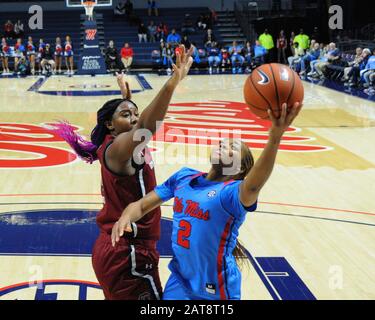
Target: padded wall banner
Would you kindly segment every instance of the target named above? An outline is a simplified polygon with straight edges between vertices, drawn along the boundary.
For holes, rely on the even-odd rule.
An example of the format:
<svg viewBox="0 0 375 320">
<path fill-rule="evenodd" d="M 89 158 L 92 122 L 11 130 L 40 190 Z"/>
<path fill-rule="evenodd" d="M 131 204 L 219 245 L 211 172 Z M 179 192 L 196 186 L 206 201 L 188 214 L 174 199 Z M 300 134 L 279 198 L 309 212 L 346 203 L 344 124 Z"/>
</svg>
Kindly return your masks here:
<svg viewBox="0 0 375 320">
<path fill-rule="evenodd" d="M 82 52 L 80 56 L 78 67 L 78 74 L 92 75 L 97 74 L 106 74 L 106 68 L 104 58 L 100 50 L 99 43 L 99 38 L 98 34 L 97 25 L 95 21 L 85 21 L 84 24 L 85 33 Z"/>
</svg>

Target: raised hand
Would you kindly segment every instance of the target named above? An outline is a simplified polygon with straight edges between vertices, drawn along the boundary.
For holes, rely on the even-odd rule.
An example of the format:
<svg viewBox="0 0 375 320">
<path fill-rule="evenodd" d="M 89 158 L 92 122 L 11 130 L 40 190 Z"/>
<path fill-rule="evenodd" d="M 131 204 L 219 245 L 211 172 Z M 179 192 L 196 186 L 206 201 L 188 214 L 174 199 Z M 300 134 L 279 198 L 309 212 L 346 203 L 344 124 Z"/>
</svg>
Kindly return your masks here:
<svg viewBox="0 0 375 320">
<path fill-rule="evenodd" d="M 116 72 L 116 77 L 119 88 L 120 88 L 123 99 L 125 99 L 130 100 L 132 96 L 130 87 L 128 82 L 126 81 L 125 76 L 123 73 L 120 73 L 120 74 Z"/>
<path fill-rule="evenodd" d="M 180 81 L 184 79 L 188 73 L 193 63 L 193 58 L 191 57 L 193 53 L 193 48 L 188 49 L 187 52 L 184 45 L 180 45 L 179 48 L 181 49 L 181 53 L 177 53 L 176 56 L 176 64 L 172 65 L 173 70 L 173 74 L 170 81 L 176 86 L 178 85 Z"/>
</svg>

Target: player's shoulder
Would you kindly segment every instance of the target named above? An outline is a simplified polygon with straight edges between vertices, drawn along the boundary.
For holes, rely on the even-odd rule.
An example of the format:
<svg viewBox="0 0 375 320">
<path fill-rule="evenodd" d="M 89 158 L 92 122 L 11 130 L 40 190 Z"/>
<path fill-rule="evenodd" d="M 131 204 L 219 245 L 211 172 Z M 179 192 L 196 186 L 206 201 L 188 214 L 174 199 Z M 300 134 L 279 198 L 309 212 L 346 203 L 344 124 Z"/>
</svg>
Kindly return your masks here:
<svg viewBox="0 0 375 320">
<path fill-rule="evenodd" d="M 193 176 L 201 173 L 201 172 L 195 169 L 193 169 L 188 167 L 184 167 L 177 171 L 175 175 L 178 180 L 186 178 L 190 176 Z"/>
</svg>

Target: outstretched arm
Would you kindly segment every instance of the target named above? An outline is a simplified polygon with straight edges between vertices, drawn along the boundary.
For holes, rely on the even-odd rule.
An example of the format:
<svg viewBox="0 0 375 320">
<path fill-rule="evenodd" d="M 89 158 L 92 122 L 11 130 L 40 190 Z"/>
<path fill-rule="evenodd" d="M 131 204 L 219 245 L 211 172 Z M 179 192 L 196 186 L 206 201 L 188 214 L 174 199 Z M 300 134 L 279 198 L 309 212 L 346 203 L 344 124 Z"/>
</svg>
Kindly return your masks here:
<svg viewBox="0 0 375 320">
<path fill-rule="evenodd" d="M 240 201 L 245 207 L 249 207 L 256 202 L 260 191 L 267 181 L 271 174 L 275 163 L 277 153 L 283 134 L 292 123 L 302 108 L 302 104 L 296 103 L 288 114 L 287 112 L 287 106 L 285 103 L 282 107 L 281 117 L 278 119 L 274 116 L 271 110 L 268 110 L 269 115 L 272 122 L 272 126 L 269 132 L 269 138 L 266 146 L 253 167 L 241 184 L 240 191 Z"/>
<path fill-rule="evenodd" d="M 181 46 L 182 52 L 177 58 L 176 64 L 173 64 L 173 74 L 149 105 L 141 114 L 139 120 L 132 130 L 118 135 L 108 150 L 106 156 L 113 161 L 119 163 L 123 163 L 131 158 L 134 150 L 140 143 L 147 143 L 151 136 L 146 137 L 146 141 L 135 141 L 134 136 L 138 129 L 148 129 L 153 135 L 157 129 L 157 122 L 163 121 L 166 114 L 173 94 L 175 89 L 181 81 L 186 77 L 193 62 L 192 57 L 191 59 L 192 50 L 186 51 L 185 50 L 184 46 Z M 120 88 L 123 95 L 128 96 L 130 91 L 127 84 L 123 79 L 123 84 L 120 84 Z"/>
<path fill-rule="evenodd" d="M 115 246 L 115 245 L 123 235 L 125 231 L 131 231 L 130 224 L 139 220 L 145 215 L 161 205 L 163 202 L 157 194 L 153 190 L 144 197 L 139 200 L 128 205 L 126 209 L 123 212 L 119 220 L 117 221 L 112 229 L 112 236 L 111 234 L 112 241 L 112 245 Z"/>
</svg>

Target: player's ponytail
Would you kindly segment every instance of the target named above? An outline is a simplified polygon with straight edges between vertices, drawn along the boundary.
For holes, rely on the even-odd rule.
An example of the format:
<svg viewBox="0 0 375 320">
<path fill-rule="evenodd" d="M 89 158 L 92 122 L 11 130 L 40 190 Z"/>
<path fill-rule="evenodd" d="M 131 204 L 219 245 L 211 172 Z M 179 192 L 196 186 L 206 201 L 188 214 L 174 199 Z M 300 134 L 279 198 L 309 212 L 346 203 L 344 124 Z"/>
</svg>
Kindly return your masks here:
<svg viewBox="0 0 375 320">
<path fill-rule="evenodd" d="M 125 101 L 128 101 L 137 107 L 135 103 L 129 99 L 114 99 L 105 103 L 101 109 L 97 113 L 97 124 L 91 133 L 91 141 L 85 140 L 82 136 L 75 132 L 75 128 L 66 121 L 60 122 L 54 125 L 55 129 L 52 130 L 66 141 L 80 158 L 89 163 L 92 163 L 98 159 L 96 151 L 103 142 L 105 138 L 110 132 L 107 126 L 107 122 L 111 120 L 113 115 L 120 104 Z"/>
<path fill-rule="evenodd" d="M 238 239 L 235 247 L 233 251 L 233 255 L 235 258 L 237 264 L 241 271 L 244 271 L 245 269 L 249 269 L 250 265 L 249 258 L 246 253 L 247 250 L 246 249 Z"/>
</svg>

